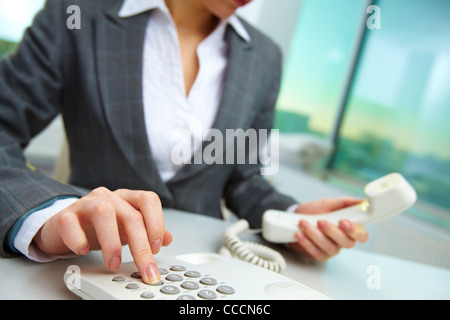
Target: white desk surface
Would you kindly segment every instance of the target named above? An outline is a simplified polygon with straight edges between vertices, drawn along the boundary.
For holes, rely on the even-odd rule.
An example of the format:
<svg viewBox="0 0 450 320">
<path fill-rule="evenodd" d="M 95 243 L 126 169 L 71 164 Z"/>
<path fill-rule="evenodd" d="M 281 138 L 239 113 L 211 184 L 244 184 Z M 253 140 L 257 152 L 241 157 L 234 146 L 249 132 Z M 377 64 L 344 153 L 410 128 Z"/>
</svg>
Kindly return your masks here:
<svg viewBox="0 0 450 320">
<path fill-rule="evenodd" d="M 438 268 L 353 249 L 342 251 L 338 256 L 323 264 L 318 264 L 300 259 L 288 250 L 280 248 L 289 264 L 284 274 L 335 299 L 450 299 L 450 270 Z M 46 264 L 39 264 L 23 258 L 0 259 L 0 299 L 24 299 L 28 300 L 39 299 L 77 299 L 74 295 L 70 293 L 63 282 L 63 274 L 69 265 L 77 265 L 81 268 L 94 265 L 103 265 L 101 252 L 91 252 L 88 256 L 67 260 L 62 260 Z M 174 240 L 170 246 L 162 249 L 158 256 L 166 256 L 198 252 L 218 252 L 222 244 L 222 232 L 230 223 L 219 220 L 172 210 L 165 210 L 166 228 L 173 234 Z M 380 272 L 380 289 L 368 289 L 367 281 L 371 274 L 367 273 L 368 266 L 376 266 Z M 131 261 L 131 256 L 126 246 L 123 252 L 123 261 Z M 246 234 L 241 237 L 254 240 L 260 238 L 256 235 Z"/>
</svg>

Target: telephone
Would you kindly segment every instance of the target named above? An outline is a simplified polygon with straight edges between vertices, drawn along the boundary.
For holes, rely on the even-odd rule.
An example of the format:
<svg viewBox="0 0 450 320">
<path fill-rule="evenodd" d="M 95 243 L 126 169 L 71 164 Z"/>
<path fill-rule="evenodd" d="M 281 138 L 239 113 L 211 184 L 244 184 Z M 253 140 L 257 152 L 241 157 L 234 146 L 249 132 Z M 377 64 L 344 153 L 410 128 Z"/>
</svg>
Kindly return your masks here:
<svg viewBox="0 0 450 320">
<path fill-rule="evenodd" d="M 166 258 L 156 258 L 161 276 L 161 282 L 149 285 L 142 282 L 134 262 L 123 263 L 118 272 L 111 272 L 100 266 L 73 272 L 77 268 L 69 267 L 64 276 L 65 285 L 74 293 L 85 300 L 108 300 L 112 299 L 129 300 L 258 300 L 328 300 L 328 297 L 300 283 L 278 273 L 235 259 L 212 253 L 195 253 Z"/>
<path fill-rule="evenodd" d="M 194 253 L 165 258 L 156 258 L 161 275 L 161 281 L 153 285 L 147 285 L 142 282 L 133 262 L 123 263 L 117 273 L 109 272 L 102 266 L 79 270 L 69 267 L 64 276 L 65 283 L 72 292 L 84 299 L 165 299 L 169 300 L 182 299 L 200 299 L 204 300 L 217 299 L 231 299 L 235 300 L 246 299 L 282 299 L 286 300 L 309 299 L 321 300 L 330 298 L 281 274 L 286 266 L 282 254 L 262 244 L 241 241 L 238 235 L 244 232 L 261 232 L 264 239 L 273 243 L 285 243 L 295 241 L 295 234 L 300 219 L 305 219 L 314 224 L 320 219 L 325 219 L 336 224 L 340 219 L 348 219 L 366 226 L 400 213 L 404 211 L 414 204 L 417 198 L 416 192 L 408 182 L 399 173 L 392 173 L 371 182 L 365 186 L 366 200 L 355 206 L 322 215 L 312 215 L 296 214 L 273 210 L 269 210 L 263 214 L 263 230 L 250 230 L 247 221 L 241 220 L 228 227 L 223 234 L 224 245 L 219 254 L 209 253 Z"/>
</svg>

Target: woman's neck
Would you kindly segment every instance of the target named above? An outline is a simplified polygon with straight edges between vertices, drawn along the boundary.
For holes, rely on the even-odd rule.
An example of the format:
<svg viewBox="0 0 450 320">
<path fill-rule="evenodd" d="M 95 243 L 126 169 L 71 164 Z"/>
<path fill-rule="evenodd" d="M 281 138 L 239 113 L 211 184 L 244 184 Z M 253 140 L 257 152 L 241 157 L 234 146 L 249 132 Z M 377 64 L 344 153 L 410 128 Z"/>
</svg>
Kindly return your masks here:
<svg viewBox="0 0 450 320">
<path fill-rule="evenodd" d="M 202 37 L 207 37 L 217 26 L 220 20 L 212 14 L 203 4 L 203 0 L 165 0 L 179 34 L 196 34 Z"/>
</svg>

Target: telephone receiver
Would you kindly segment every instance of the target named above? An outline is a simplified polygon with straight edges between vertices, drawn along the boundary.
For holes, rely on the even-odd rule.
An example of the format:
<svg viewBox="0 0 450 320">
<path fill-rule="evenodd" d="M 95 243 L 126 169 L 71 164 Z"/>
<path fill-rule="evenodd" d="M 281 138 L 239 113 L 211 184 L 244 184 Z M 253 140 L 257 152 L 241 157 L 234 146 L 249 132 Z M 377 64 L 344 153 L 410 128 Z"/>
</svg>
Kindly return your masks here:
<svg viewBox="0 0 450 320">
<path fill-rule="evenodd" d="M 262 236 L 266 240 L 273 243 L 282 243 L 295 242 L 295 234 L 298 230 L 298 225 L 300 220 L 306 220 L 311 224 L 316 225 L 319 220 L 326 220 L 337 225 L 341 219 L 347 219 L 357 223 L 365 227 L 403 212 L 413 205 L 417 199 L 417 195 L 414 189 L 400 173 L 391 173 L 367 184 L 364 190 L 366 199 L 359 204 L 354 206 L 328 213 L 311 215 L 309 214 L 296 214 L 273 210 L 266 211 L 263 216 Z"/>
<path fill-rule="evenodd" d="M 264 213 L 262 221 L 262 230 L 253 230 L 262 233 L 262 237 L 267 241 L 273 243 L 285 243 L 296 242 L 295 234 L 299 229 L 299 220 L 306 220 L 311 224 L 316 225 L 319 220 L 326 220 L 337 225 L 341 219 L 348 219 L 365 227 L 403 212 L 413 205 L 417 199 L 417 195 L 414 189 L 400 173 L 391 173 L 367 184 L 364 189 L 366 199 L 357 205 L 324 214 L 302 214 L 292 213 L 276 210 L 269 210 Z M 247 232 L 249 227 L 247 221 L 241 220 L 226 229 L 223 235 L 224 245 L 220 252 L 280 273 L 283 273 L 286 263 L 280 253 L 262 244 L 240 241 L 238 234 Z"/>
</svg>

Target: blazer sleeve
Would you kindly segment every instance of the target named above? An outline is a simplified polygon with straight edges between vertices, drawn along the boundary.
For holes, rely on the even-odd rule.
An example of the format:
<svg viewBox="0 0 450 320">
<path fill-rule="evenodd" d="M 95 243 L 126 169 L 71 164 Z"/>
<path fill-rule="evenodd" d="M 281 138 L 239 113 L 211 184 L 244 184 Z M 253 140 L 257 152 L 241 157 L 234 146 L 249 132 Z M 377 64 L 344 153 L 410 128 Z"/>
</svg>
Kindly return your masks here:
<svg viewBox="0 0 450 320">
<path fill-rule="evenodd" d="M 241 218 L 247 220 L 252 228 L 260 228 L 262 223 L 262 216 L 265 211 L 269 209 L 286 210 L 291 206 L 298 203 L 296 200 L 277 191 L 267 178 L 261 175 L 261 163 L 256 164 L 258 165 L 246 164 L 236 166 L 227 184 L 224 195 L 226 206 Z M 263 103 L 256 116 L 252 126 L 258 133 L 260 129 L 265 129 L 269 130 L 273 128 L 275 105 L 279 93 L 281 78 L 281 53 L 279 48 L 271 42 L 267 45 L 272 49 L 271 61 L 266 64 L 266 73 L 268 82 Z"/>
<path fill-rule="evenodd" d="M 23 151 L 32 138 L 45 128 L 55 117 L 59 113 L 61 96 L 63 89 L 62 75 L 60 71 L 61 57 L 60 53 L 63 45 L 63 37 L 59 31 L 66 27 L 62 1 L 48 0 L 45 7 L 36 17 L 31 28 L 27 30 L 15 54 L 0 61 L 0 242 L 0 255 L 7 256 L 13 254 L 6 241 L 9 232 L 14 224 L 29 211 L 57 197 L 73 195 L 80 196 L 79 192 L 73 187 L 59 183 L 40 173 L 27 164 Z"/>
</svg>

